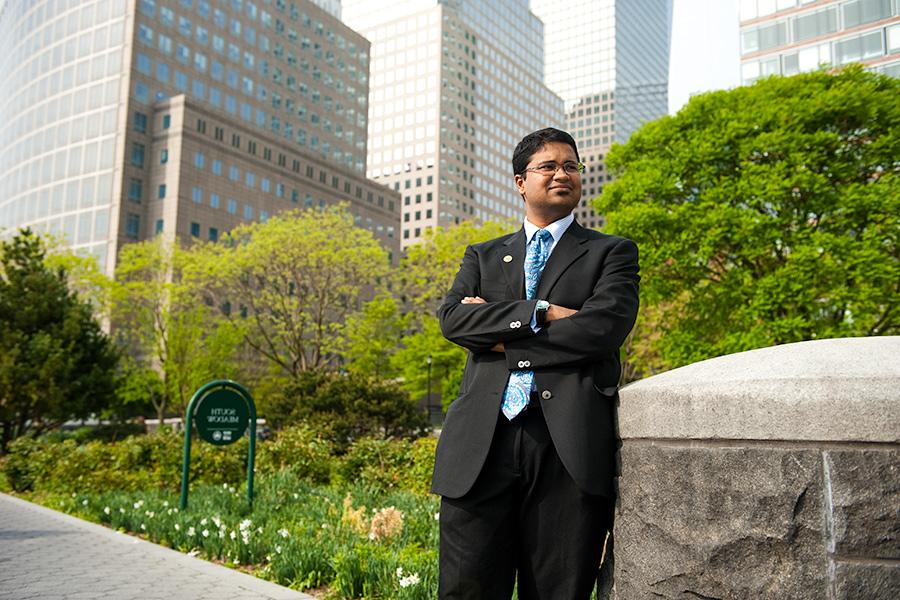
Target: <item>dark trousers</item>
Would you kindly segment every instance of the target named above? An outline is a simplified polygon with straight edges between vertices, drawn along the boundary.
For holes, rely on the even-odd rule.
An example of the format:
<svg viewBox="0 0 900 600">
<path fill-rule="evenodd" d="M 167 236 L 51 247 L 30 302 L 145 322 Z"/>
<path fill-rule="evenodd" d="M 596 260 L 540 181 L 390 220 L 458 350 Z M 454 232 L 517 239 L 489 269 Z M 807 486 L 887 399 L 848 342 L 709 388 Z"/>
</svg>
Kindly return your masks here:
<svg viewBox="0 0 900 600">
<path fill-rule="evenodd" d="M 588 600 L 596 582 L 606 533 L 611 524 L 613 504 L 612 499 L 583 493 L 567 473 L 554 448 L 541 409 L 534 404 L 512 421 L 500 415 L 486 463 L 472 489 L 460 499 L 442 499 L 440 514 L 440 568 L 439 595 L 441 599 L 501 600 L 510 598 L 518 574 L 518 599 L 523 600 Z"/>
</svg>

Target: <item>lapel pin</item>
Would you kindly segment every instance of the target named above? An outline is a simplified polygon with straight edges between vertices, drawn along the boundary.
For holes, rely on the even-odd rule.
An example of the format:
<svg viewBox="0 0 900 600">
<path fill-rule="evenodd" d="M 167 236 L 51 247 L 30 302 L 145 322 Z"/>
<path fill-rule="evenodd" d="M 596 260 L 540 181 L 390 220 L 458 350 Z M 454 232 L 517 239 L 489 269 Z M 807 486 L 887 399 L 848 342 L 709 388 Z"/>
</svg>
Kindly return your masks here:
<svg viewBox="0 0 900 600">
<path fill-rule="evenodd" d="M 514 258 L 510 255 L 505 255 L 502 260 L 507 263 L 511 262 L 513 259 Z"/>
</svg>

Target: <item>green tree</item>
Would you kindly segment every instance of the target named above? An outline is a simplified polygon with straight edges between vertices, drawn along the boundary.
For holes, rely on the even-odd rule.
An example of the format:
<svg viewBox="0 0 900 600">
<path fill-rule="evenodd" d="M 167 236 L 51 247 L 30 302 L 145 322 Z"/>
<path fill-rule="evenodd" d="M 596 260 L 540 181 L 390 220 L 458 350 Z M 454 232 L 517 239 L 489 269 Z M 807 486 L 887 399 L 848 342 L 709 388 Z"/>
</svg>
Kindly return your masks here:
<svg viewBox="0 0 900 600">
<path fill-rule="evenodd" d="M 444 338 L 437 317 L 429 315 L 421 317 L 419 330 L 404 337 L 402 346 L 391 358 L 392 369 L 402 379 L 404 389 L 414 398 L 425 397 L 430 389 L 434 398 L 440 393 L 441 405 L 445 411 L 457 396 L 468 354 L 466 350 Z M 429 389 L 428 377 L 429 369 L 427 360 L 431 358 L 431 385 Z M 429 402 L 437 402 L 429 398 Z"/>
<path fill-rule="evenodd" d="M 153 378 L 145 369 L 157 370 L 162 380 L 162 396 L 151 393 L 147 396 L 156 410 L 157 418 L 163 419 L 167 411 L 175 409 L 180 413 L 184 411 L 194 390 L 211 379 L 235 378 L 238 370 L 234 357 L 243 334 L 239 324 L 220 319 L 216 310 L 201 301 L 200 292 L 183 275 L 197 258 L 197 250 L 183 248 L 158 237 L 152 240 L 127 245 L 122 248 L 116 270 L 116 283 L 113 293 L 113 321 L 120 338 L 138 364 L 130 373 L 151 390 Z M 142 386 L 123 388 L 131 399 Z"/>
<path fill-rule="evenodd" d="M 900 80 L 851 67 L 835 73 L 823 72 L 764 79 L 751 86 L 696 96 L 677 114 L 647 124 L 607 155 L 614 177 L 594 206 L 608 218 L 607 231 L 634 238 L 641 250 L 643 305 L 656 311 L 643 335 L 659 334 L 642 349 L 651 358 L 646 365 L 631 365 L 634 376 L 719 355 L 764 346 L 817 338 L 897 334 L 900 299 L 900 166 Z"/>
<path fill-rule="evenodd" d="M 204 247 L 204 260 L 197 263 L 190 278 L 201 285 L 206 303 L 222 308 L 225 318 L 243 328 L 246 342 L 257 352 L 277 366 L 293 380 L 306 371 L 334 367 L 337 357 L 333 351 L 334 341 L 347 317 L 359 308 L 364 298 L 377 292 L 389 266 L 387 253 L 369 231 L 354 225 L 352 216 L 343 205 L 322 210 L 315 209 L 282 213 L 266 222 L 241 225 L 230 232 L 223 243 Z"/>
<path fill-rule="evenodd" d="M 45 261 L 47 254 L 43 241 L 28 229 L 23 229 L 11 239 L 0 243 L 0 425 L 2 429 L 0 451 L 5 452 L 10 441 L 28 431 L 38 433 L 58 426 L 67 419 L 82 418 L 98 413 L 113 401 L 118 353 L 93 316 L 91 306 L 68 288 L 67 273 L 63 267 L 49 268 Z"/>
<path fill-rule="evenodd" d="M 390 295 L 382 295 L 366 303 L 360 311 L 348 317 L 336 341 L 334 349 L 345 361 L 344 365 L 347 370 L 356 375 L 371 375 L 377 378 L 390 378 L 393 374 L 389 359 L 400 346 L 408 318 L 401 314 L 397 301 Z"/>
</svg>

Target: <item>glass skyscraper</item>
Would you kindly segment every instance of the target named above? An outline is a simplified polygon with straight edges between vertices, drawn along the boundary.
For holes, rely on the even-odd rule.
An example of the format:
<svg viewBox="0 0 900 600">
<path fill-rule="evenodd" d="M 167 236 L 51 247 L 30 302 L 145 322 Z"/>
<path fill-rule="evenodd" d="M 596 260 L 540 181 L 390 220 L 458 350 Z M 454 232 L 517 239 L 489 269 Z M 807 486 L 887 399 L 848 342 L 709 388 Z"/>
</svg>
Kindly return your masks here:
<svg viewBox="0 0 900 600">
<path fill-rule="evenodd" d="M 546 84 L 565 100 L 566 126 L 576 139 L 583 160 L 588 168 L 584 177 L 584 201 L 576 213 L 581 223 L 595 228 L 603 222 L 589 207 L 590 199 L 600 194 L 604 183 L 612 178 L 605 169 L 604 157 L 612 143 L 625 141 L 644 122 L 667 114 L 667 95 L 673 0 L 571 0 L 563 4 L 552 0 L 531 0 L 531 9 L 544 23 L 545 77 Z"/>
<path fill-rule="evenodd" d="M 94 255 L 109 273 L 120 245 L 161 234 L 172 239 L 214 239 L 240 222 L 261 221 L 282 210 L 346 201 L 359 225 L 366 228 L 399 257 L 399 194 L 365 178 L 370 42 L 338 20 L 339 1 L 292 0 L 6 0 L 0 3 L 0 234 L 8 235 L 21 225 L 62 236 L 78 252 Z"/>
<path fill-rule="evenodd" d="M 527 0 L 404 0 L 387 4 L 378 0 L 344 0 L 342 13 L 344 21 L 367 36 L 372 44 L 367 175 L 402 194 L 402 247 L 418 242 L 428 229 L 458 223 L 463 220 L 518 220 L 524 217 L 524 203 L 515 189 L 510 158 L 515 145 L 527 133 L 548 126 L 562 126 L 563 101 L 543 83 L 543 35 L 541 22 L 529 11 Z"/>
</svg>

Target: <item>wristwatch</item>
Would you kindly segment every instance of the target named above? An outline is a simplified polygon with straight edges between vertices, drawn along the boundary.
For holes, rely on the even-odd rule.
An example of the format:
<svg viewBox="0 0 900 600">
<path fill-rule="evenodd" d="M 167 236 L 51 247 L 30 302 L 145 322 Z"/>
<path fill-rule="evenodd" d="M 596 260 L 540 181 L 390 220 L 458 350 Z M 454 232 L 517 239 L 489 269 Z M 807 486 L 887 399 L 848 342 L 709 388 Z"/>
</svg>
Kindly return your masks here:
<svg viewBox="0 0 900 600">
<path fill-rule="evenodd" d="M 549 301 L 543 300 L 538 300 L 536 304 L 535 312 L 536 324 L 540 327 L 544 326 L 546 322 L 546 318 L 550 305 Z"/>
</svg>

